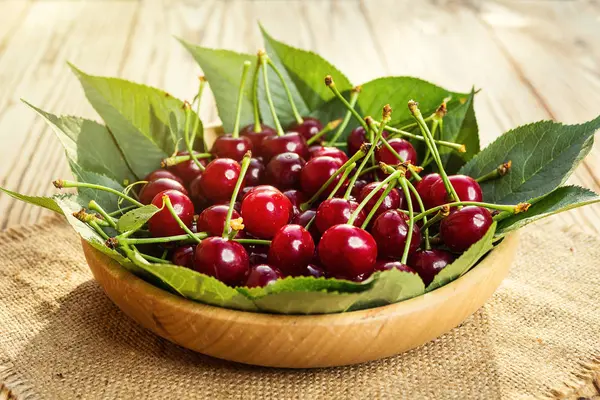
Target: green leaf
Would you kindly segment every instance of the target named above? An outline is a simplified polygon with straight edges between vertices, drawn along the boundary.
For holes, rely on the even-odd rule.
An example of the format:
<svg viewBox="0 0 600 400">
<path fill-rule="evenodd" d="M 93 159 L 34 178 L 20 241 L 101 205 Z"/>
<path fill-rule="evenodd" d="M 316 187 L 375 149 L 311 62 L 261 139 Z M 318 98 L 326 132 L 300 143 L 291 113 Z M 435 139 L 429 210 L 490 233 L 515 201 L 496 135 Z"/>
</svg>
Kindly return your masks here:
<svg viewBox="0 0 600 400">
<path fill-rule="evenodd" d="M 438 273 L 427 287 L 425 292 L 428 292 L 445 285 L 463 275 L 485 255 L 489 251 L 493 248 L 493 244 L 494 234 L 496 230 L 497 223 L 494 222 L 483 237 L 473 245 L 451 264 L 447 266 Z"/>
<path fill-rule="evenodd" d="M 565 186 L 557 189 L 552 192 L 533 201 L 531 207 L 525 212 L 513 215 L 499 222 L 496 234 L 501 236 L 518 229 L 530 223 L 557 213 L 590 204 L 600 202 L 600 196 L 590 190 L 576 186 Z"/>
<path fill-rule="evenodd" d="M 484 149 L 458 172 L 476 178 L 488 173 L 506 161 L 512 161 L 512 167 L 509 173 L 501 178 L 481 183 L 485 202 L 505 204 L 514 204 L 531 200 L 545 195 L 563 184 L 591 149 L 594 139 L 593 134 L 600 126 L 600 116 L 596 119 L 580 125 L 566 125 L 549 121 L 541 121 L 516 128 L 505 133 Z"/>
<path fill-rule="evenodd" d="M 78 200 L 82 206 L 87 206 L 90 200 L 94 200 L 104 208 L 108 213 L 119 209 L 118 205 L 119 197 L 111 193 L 104 191 L 88 188 L 78 188 Z M 83 182 L 91 183 L 114 189 L 119 191 L 123 191 L 124 187 L 119 183 L 104 175 L 88 171 L 82 168 L 70 160 L 69 162 L 72 172 L 76 176 L 78 181 Z"/>
<path fill-rule="evenodd" d="M 120 217 L 117 223 L 117 227 L 118 231 L 122 232 L 131 231 L 135 231 L 139 229 L 155 214 L 161 209 L 152 204 L 151 204 L 131 210 Z"/>
<path fill-rule="evenodd" d="M 60 206 L 56 203 L 56 198 L 35 196 L 31 196 L 25 195 L 0 187 L 0 191 L 1 191 L 14 198 L 25 202 L 31 204 L 45 208 L 60 214 L 64 214 Z M 70 195 L 63 195 L 67 197 Z"/>
<path fill-rule="evenodd" d="M 185 126 L 185 112 L 182 101 L 178 100 L 162 90 L 120 79 L 88 75 L 71 65 L 71 67 L 80 81 L 87 97 L 92 105 L 105 122 L 123 156 L 136 178 L 142 178 L 160 165 L 160 160 L 174 153 L 178 141 L 182 138 L 183 128 L 177 132 L 177 140 L 173 140 L 169 126 L 169 116 L 171 112 L 176 115 L 179 127 Z M 192 112 L 192 118 L 199 118 Z"/>
<path fill-rule="evenodd" d="M 375 281 L 374 287 L 367 292 L 361 293 L 358 300 L 350 309 L 353 310 L 375 307 L 394 303 L 422 295 L 425 291 L 425 287 L 422 279 L 417 274 L 409 272 L 392 269 L 392 270 L 381 272 Z"/>
</svg>

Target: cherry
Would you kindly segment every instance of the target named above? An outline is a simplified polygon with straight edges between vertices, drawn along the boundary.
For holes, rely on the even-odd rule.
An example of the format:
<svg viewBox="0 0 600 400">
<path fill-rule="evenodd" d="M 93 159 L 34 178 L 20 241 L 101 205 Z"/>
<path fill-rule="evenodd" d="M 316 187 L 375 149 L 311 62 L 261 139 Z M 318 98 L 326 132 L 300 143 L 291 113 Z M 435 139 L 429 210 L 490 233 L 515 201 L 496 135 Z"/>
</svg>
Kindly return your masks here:
<svg viewBox="0 0 600 400">
<path fill-rule="evenodd" d="M 199 210 L 205 208 L 208 203 L 208 199 L 204 195 L 202 191 L 201 184 L 201 175 L 200 175 L 190 182 L 188 186 L 189 190 L 189 197 L 193 202 L 196 209 Z"/>
<path fill-rule="evenodd" d="M 269 136 L 264 139 L 261 146 L 261 153 L 266 163 L 278 154 L 288 152 L 296 153 L 306 160 L 308 157 L 308 148 L 305 140 L 298 132 L 289 132 L 281 136 Z"/>
<path fill-rule="evenodd" d="M 203 195 L 208 199 L 214 202 L 230 200 L 240 173 L 241 168 L 238 162 L 234 160 L 226 158 L 220 158 L 214 160 L 207 165 L 200 179 L 200 188 Z"/>
<path fill-rule="evenodd" d="M 323 125 L 318 119 L 311 117 L 304 117 L 302 123 L 296 122 L 289 126 L 287 130 L 297 132 L 303 136 L 305 140 L 310 139 L 323 129 Z"/>
<path fill-rule="evenodd" d="M 395 150 L 403 161 L 409 161 L 415 166 L 418 162 L 417 153 L 411 143 L 406 140 L 399 138 L 395 138 L 388 141 L 389 145 Z M 382 162 L 389 165 L 395 165 L 402 162 L 385 146 L 382 146 L 377 149 L 375 157 L 377 162 Z M 383 171 L 379 170 L 378 173 L 382 178 L 386 175 Z M 410 178 L 410 172 L 405 175 Z"/>
<path fill-rule="evenodd" d="M 382 213 L 388 210 L 402 208 L 404 201 L 404 196 L 395 188 L 390 191 L 390 192 L 384 199 L 375 213 L 374 217 L 378 216 Z M 365 212 L 369 213 L 385 190 L 388 185 L 384 185 L 366 204 L 364 208 Z M 377 182 L 372 182 L 365 185 L 361 190 L 358 201 L 361 202 L 380 184 Z"/>
<path fill-rule="evenodd" d="M 194 245 L 183 245 L 175 249 L 171 258 L 173 264 L 186 267 L 192 269 L 193 265 L 194 254 L 196 246 Z"/>
<path fill-rule="evenodd" d="M 159 237 L 172 236 L 186 233 L 185 232 L 171 214 L 167 207 L 163 207 L 163 196 L 168 196 L 176 214 L 187 227 L 191 227 L 193 222 L 194 208 L 192 201 L 188 197 L 188 196 L 177 190 L 167 190 L 157 194 L 150 203 L 161 209 L 148 220 L 148 227 L 152 236 Z"/>
<path fill-rule="evenodd" d="M 339 159 L 326 156 L 314 158 L 307 162 L 300 174 L 300 181 L 303 192 L 310 196 L 314 195 L 343 164 Z M 335 186 L 339 180 L 340 176 L 338 175 L 323 193 L 326 197 Z"/>
<path fill-rule="evenodd" d="M 389 210 L 379 215 L 372 226 L 371 233 L 378 246 L 378 252 L 380 257 L 401 258 L 403 254 L 408 232 L 408 216 L 397 210 Z M 421 235 L 420 228 L 414 223 L 409 250 L 409 254 L 413 253 L 419 248 L 421 240 Z"/>
<path fill-rule="evenodd" d="M 377 258 L 377 246 L 372 236 L 366 231 L 360 228 L 346 224 L 340 224 L 330 228 L 324 233 L 318 246 L 319 257 L 329 276 L 340 278 L 344 278 L 352 280 L 360 279 L 362 276 L 371 274 Z"/>
<path fill-rule="evenodd" d="M 451 251 L 458 252 L 462 252 L 481 239 L 486 233 L 493 222 L 492 215 L 486 208 L 475 206 L 468 206 L 458 209 L 454 209 L 451 214 L 442 220 L 440 224 L 440 235 L 443 242 Z"/>
<path fill-rule="evenodd" d="M 308 199 L 304 193 L 298 190 L 294 189 L 290 189 L 282 193 L 290 200 L 291 203 L 294 208 L 294 214 L 295 216 L 299 212 L 299 208 L 301 204 L 308 200 Z"/>
<path fill-rule="evenodd" d="M 332 198 L 322 202 L 319 206 L 317 210 L 315 223 L 319 231 L 323 233 L 332 226 L 347 223 L 352 213 L 358 208 L 359 204 L 354 201 L 347 200 L 342 198 Z M 352 225 L 360 227 L 366 218 L 365 212 L 362 209 Z"/>
<path fill-rule="evenodd" d="M 376 262 L 374 270 L 376 271 L 384 271 L 391 270 L 395 268 L 401 271 L 408 272 L 416 274 L 416 271 L 412 268 L 398 261 L 388 260 L 383 259 Z"/>
<path fill-rule="evenodd" d="M 198 217 L 197 224 L 199 231 L 208 233 L 209 236 L 220 236 L 223 234 L 224 226 L 228 210 L 228 205 L 213 205 L 202 211 Z M 240 218 L 240 214 L 234 209 L 231 218 L 234 219 Z"/>
<path fill-rule="evenodd" d="M 273 237 L 278 230 L 289 222 L 293 212 L 292 205 L 288 198 L 278 191 L 268 190 L 257 190 L 255 189 L 247 194 L 242 203 L 241 214 L 243 218 L 246 231 L 256 237 L 264 239 L 269 239 Z"/>
<path fill-rule="evenodd" d="M 254 265 L 265 264 L 267 263 L 268 257 L 269 246 L 261 245 L 247 244 L 243 246 L 245 247 L 249 256 L 250 265 Z"/>
<path fill-rule="evenodd" d="M 245 178 L 245 184 L 249 186 L 256 186 L 263 183 L 265 171 L 265 166 L 261 159 L 255 158 L 251 158 Z"/>
<path fill-rule="evenodd" d="M 243 136 L 237 137 L 228 134 L 217 137 L 211 149 L 211 153 L 220 158 L 229 158 L 237 161 L 241 161 L 245 154 L 253 149 L 252 142 L 248 137 Z"/>
<path fill-rule="evenodd" d="M 412 267 L 419 275 L 423 280 L 426 286 L 432 282 L 436 274 L 454 261 L 454 256 L 450 253 L 446 251 L 437 249 L 430 250 L 420 250 L 415 252 L 409 259 L 409 263 Z"/>
<path fill-rule="evenodd" d="M 323 277 L 325 276 L 325 272 L 323 268 L 313 263 L 308 265 L 305 272 L 301 275 L 306 276 L 311 276 L 317 278 Z"/>
<path fill-rule="evenodd" d="M 196 165 L 194 161 L 190 159 L 190 160 L 179 163 L 169 167 L 169 171 L 170 171 L 181 179 L 187 185 L 203 171 Z M 177 153 L 178 157 L 191 154 L 187 151 L 181 151 Z M 200 159 L 199 161 L 202 166 L 206 165 L 206 159 Z"/>
<path fill-rule="evenodd" d="M 291 224 L 279 229 L 273 238 L 269 249 L 268 258 L 270 264 L 279 268 L 284 274 L 295 276 L 302 274 L 308 265 L 312 260 L 314 255 L 315 247 L 313 240 L 309 232 L 303 227 L 299 225 Z"/>
<path fill-rule="evenodd" d="M 316 210 L 310 209 L 299 213 L 293 217 L 291 223 L 299 225 L 305 228 L 311 220 L 316 217 Z M 314 242 L 317 243 L 320 239 L 320 233 L 317 227 L 315 222 L 313 222 L 308 230 L 312 237 Z"/>
<path fill-rule="evenodd" d="M 238 286 L 244 284 L 249 270 L 249 260 L 247 252 L 241 244 L 220 237 L 214 236 L 205 239 L 197 246 L 194 259 L 194 269 L 199 272 L 216 278 L 226 284 L 232 286 Z"/>
<path fill-rule="evenodd" d="M 461 201 L 481 202 L 483 199 L 482 191 L 479 184 L 471 177 L 464 175 L 454 175 L 447 177 L 456 192 Z M 443 181 L 440 177 L 440 180 L 435 182 L 431 187 L 431 200 L 432 202 L 431 207 L 439 206 L 448 203 L 450 200 Z"/>
<path fill-rule="evenodd" d="M 267 125 L 261 124 L 262 132 L 256 132 L 254 129 L 254 124 L 251 124 L 244 127 L 240 130 L 240 136 L 248 137 L 252 141 L 253 153 L 256 156 L 261 156 L 260 151 L 263 140 L 268 137 L 276 136 L 277 134 L 275 130 Z"/>
<path fill-rule="evenodd" d="M 277 280 L 283 278 L 283 275 L 278 269 L 266 264 L 259 264 L 252 267 L 251 266 L 245 286 L 250 287 L 264 287 L 275 282 Z"/>
<path fill-rule="evenodd" d="M 322 156 L 327 156 L 339 159 L 343 164 L 348 160 L 348 156 L 341 150 L 335 147 L 312 146 L 309 150 L 310 154 L 310 158 L 314 158 Z"/>
<path fill-rule="evenodd" d="M 276 192 L 281 192 L 277 188 L 271 185 L 259 185 L 251 188 L 247 192 L 244 187 L 242 190 L 245 194 L 241 197 L 242 201 L 252 192 L 256 192 L 267 191 L 267 192 L 271 191 Z"/>
<path fill-rule="evenodd" d="M 143 186 L 139 194 L 139 201 L 143 204 L 150 204 L 154 197 L 159 193 L 166 190 L 176 190 L 186 195 L 189 193 L 187 191 L 181 183 L 175 180 L 168 178 L 160 178 L 149 182 Z"/>
<path fill-rule="evenodd" d="M 349 155 L 354 155 L 359 150 L 363 143 L 369 142 L 368 137 L 365 130 L 361 125 L 351 131 L 347 139 L 347 146 Z M 382 137 L 387 138 L 389 134 L 386 130 L 382 133 Z"/>
<path fill-rule="evenodd" d="M 282 190 L 294 188 L 299 185 L 300 173 L 306 163 L 305 160 L 296 153 L 286 152 L 277 155 L 270 160 L 266 169 L 266 181 Z"/>
<path fill-rule="evenodd" d="M 144 179 L 145 181 L 150 182 L 154 181 L 161 178 L 166 178 L 175 180 L 182 184 L 183 184 L 183 180 L 177 176 L 173 173 L 165 169 L 160 169 L 153 171 L 147 175 Z"/>
<path fill-rule="evenodd" d="M 433 184 L 441 180 L 441 176 L 436 173 L 432 173 L 422 177 L 421 181 L 418 182 L 415 187 L 424 205 L 427 209 L 434 207 L 434 203 L 433 196 L 431 190 Z"/>
<path fill-rule="evenodd" d="M 351 196 L 357 199 L 360 197 L 360 193 L 363 188 L 369 183 L 367 180 L 363 179 L 357 179 L 354 184 L 351 191 Z"/>
</svg>

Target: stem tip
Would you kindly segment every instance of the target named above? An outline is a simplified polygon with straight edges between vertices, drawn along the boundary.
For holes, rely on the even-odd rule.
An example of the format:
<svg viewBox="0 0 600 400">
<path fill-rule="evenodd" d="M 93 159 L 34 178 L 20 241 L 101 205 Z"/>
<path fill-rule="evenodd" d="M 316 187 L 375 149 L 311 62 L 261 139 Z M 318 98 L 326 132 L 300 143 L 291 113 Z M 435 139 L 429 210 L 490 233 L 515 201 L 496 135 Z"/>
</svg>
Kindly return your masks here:
<svg viewBox="0 0 600 400">
<path fill-rule="evenodd" d="M 520 203 L 515 206 L 515 210 L 514 213 L 516 214 L 527 211 L 531 205 L 530 203 Z"/>
<path fill-rule="evenodd" d="M 56 188 L 61 189 L 64 187 L 64 180 L 63 180 L 57 179 L 59 180 L 54 180 L 52 183 Z"/>
<path fill-rule="evenodd" d="M 335 84 L 331 75 L 327 75 L 324 80 L 325 81 L 325 85 L 329 87 L 330 86 L 334 86 Z"/>
</svg>

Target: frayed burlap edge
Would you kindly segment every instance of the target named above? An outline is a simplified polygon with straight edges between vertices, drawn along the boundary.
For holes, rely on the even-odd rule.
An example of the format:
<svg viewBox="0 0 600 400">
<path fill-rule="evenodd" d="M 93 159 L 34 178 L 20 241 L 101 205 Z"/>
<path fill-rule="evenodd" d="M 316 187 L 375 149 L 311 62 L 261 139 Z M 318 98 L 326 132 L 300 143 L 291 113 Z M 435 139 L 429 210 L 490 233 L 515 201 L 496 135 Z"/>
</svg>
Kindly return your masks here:
<svg viewBox="0 0 600 400">
<path fill-rule="evenodd" d="M 0 400 L 34 400 L 40 397 L 39 396 L 28 382 L 20 377 L 16 371 L 14 371 L 11 365 L 0 365 Z"/>
<path fill-rule="evenodd" d="M 587 362 L 579 362 L 580 371 L 573 373 L 572 379 L 566 382 L 560 387 L 551 390 L 547 397 L 553 399 L 586 399 L 591 397 L 600 395 L 600 356 L 595 356 L 593 359 Z"/>
</svg>

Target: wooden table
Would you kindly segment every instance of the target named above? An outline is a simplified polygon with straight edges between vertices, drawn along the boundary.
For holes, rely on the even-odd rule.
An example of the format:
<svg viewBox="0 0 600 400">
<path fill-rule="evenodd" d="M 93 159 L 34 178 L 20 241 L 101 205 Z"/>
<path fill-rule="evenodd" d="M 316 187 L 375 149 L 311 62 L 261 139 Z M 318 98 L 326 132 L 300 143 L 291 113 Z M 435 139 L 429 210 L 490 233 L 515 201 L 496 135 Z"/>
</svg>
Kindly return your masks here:
<svg viewBox="0 0 600 400">
<path fill-rule="evenodd" d="M 294 45 L 315 50 L 338 66 L 357 84 L 384 75 L 414 75 L 457 91 L 466 91 L 473 85 L 484 90 L 476 97 L 476 110 L 483 144 L 487 144 L 502 132 L 524 123 L 544 119 L 553 119 L 568 123 L 581 123 L 600 114 L 600 1 L 356 1 L 352 0 L 322 1 L 98 1 L 83 2 L 3 0 L 0 6 L 0 186 L 28 194 L 47 195 L 53 193 L 51 179 L 71 176 L 60 144 L 43 121 L 18 100 L 23 98 L 52 112 L 96 117 L 87 103 L 79 84 L 65 64 L 68 60 L 88 72 L 100 75 L 114 75 L 160 87 L 183 99 L 191 99 L 196 90 L 198 67 L 172 36 L 179 36 L 201 45 L 253 52 L 262 45 L 256 22 L 258 18 L 275 37 Z M 563 230 L 573 229 L 576 225 L 590 233 L 600 233 L 600 204 L 562 214 L 542 223 Z M 0 195 L 0 229 L 20 224 L 36 223 L 47 212 Z M 570 181 L 600 192 L 600 147 L 595 147 Z M 205 121 L 216 119 L 213 103 L 205 102 L 202 116 Z"/>
</svg>

